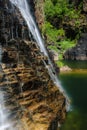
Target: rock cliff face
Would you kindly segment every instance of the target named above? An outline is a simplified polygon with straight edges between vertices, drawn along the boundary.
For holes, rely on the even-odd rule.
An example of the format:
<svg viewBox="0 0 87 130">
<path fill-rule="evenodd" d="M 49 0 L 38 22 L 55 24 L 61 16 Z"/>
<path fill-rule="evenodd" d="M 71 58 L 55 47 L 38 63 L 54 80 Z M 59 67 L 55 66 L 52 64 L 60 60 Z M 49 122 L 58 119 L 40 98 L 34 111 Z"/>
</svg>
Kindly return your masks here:
<svg viewBox="0 0 87 130">
<path fill-rule="evenodd" d="M 35 18 L 38 25 L 40 29 L 41 29 L 44 22 L 44 0 L 27 0 L 29 4 L 30 4 L 32 8 L 31 9 L 33 14 L 34 11 Z"/>
<path fill-rule="evenodd" d="M 70 3 L 73 3 L 78 10 L 79 5 L 82 5 L 81 13 L 80 17 L 81 16 L 78 20 L 78 22 L 81 24 L 78 24 L 78 26 L 75 25 L 75 21 L 72 21 L 68 22 L 67 20 L 67 24 L 65 21 L 66 34 L 68 37 L 74 39 L 77 34 L 81 33 L 80 36 L 80 37 L 75 47 L 72 48 L 67 50 L 64 55 L 64 59 L 73 60 L 87 60 L 87 0 L 82 0 L 84 1 L 80 0 L 73 0 L 75 1 L 70 0 Z"/>
<path fill-rule="evenodd" d="M 66 51 L 64 55 L 64 59 L 73 60 L 87 60 L 87 34 L 83 34 L 78 41 L 77 45 L 74 47 Z"/>
<path fill-rule="evenodd" d="M 9 112 L 9 120 L 13 121 L 14 127 L 18 130 L 57 130 L 58 124 L 59 123 L 63 123 L 65 118 L 66 113 L 66 109 L 65 106 L 66 100 L 62 93 L 59 90 L 54 84 L 50 78 L 47 71 L 46 67 L 44 65 L 43 61 L 44 59 L 47 63 L 47 57 L 43 56 L 44 55 L 40 53 L 40 50 L 39 50 L 34 42 L 30 42 L 30 38 L 29 38 L 27 26 L 21 15 L 16 7 L 13 6 L 9 1 L 10 0 L 0 0 L 0 53 L 0 93 L 4 92 L 4 104 L 6 108 Z"/>
<path fill-rule="evenodd" d="M 35 12 L 36 18 L 40 28 L 41 28 L 44 22 L 44 0 L 34 0 L 35 6 Z"/>
<path fill-rule="evenodd" d="M 18 9 L 15 9 L 17 8 L 13 6 L 9 1 L 10 0 L 5 1 L 5 0 L 1 1 L 0 2 L 0 35 L 1 33 L 0 38 L 0 40 L 4 42 L 2 43 L 5 43 L 9 40 L 15 38 L 13 39 L 18 38 L 25 39 L 29 39 L 27 26 L 25 22 L 21 16 L 19 12 L 18 14 Z"/>
</svg>

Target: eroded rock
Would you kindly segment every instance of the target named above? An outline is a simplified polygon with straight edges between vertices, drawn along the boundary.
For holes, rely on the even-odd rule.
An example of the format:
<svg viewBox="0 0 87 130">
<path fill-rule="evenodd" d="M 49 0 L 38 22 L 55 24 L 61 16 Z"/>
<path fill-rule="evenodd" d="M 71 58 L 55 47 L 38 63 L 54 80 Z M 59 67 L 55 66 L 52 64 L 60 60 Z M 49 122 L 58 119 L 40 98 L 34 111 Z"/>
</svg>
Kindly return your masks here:
<svg viewBox="0 0 87 130">
<path fill-rule="evenodd" d="M 16 41 L 13 48 L 11 48 L 11 46 L 6 47 L 2 47 L 6 50 L 7 54 L 12 54 L 8 56 L 6 61 L 5 59 L 5 64 L 2 59 L 1 69 L 2 67 L 3 76 L 0 76 L 0 89 L 5 89 L 3 90 L 8 92 L 6 94 L 8 98 L 6 100 L 6 108 L 9 108 L 11 114 L 14 110 L 16 115 L 16 117 L 20 118 L 21 123 L 24 124 L 24 128 L 26 128 L 30 130 L 36 130 L 40 129 L 47 130 L 51 130 L 54 125 L 55 130 L 56 130 L 58 122 L 63 123 L 65 118 L 66 113 L 65 102 L 65 98 L 62 93 L 60 93 L 58 89 L 54 84 L 50 78 L 48 74 L 47 70 L 44 65 L 43 61 L 45 58 L 44 56 L 40 54 L 34 43 L 23 41 L 19 40 L 21 41 Z M 10 56 L 14 60 L 8 62 Z M 16 45 L 18 43 L 20 47 L 17 50 Z M 21 127 L 22 126 L 17 123 L 16 126 L 20 126 L 21 129 Z M 15 58 L 14 54 L 16 54 Z M 14 118 L 14 114 L 12 117 Z M 12 49 L 12 52 L 10 52 L 11 50 Z M 6 88 L 3 87 L 6 86 Z M 16 119 L 13 120 L 17 120 L 17 118 Z"/>
<path fill-rule="evenodd" d="M 18 9 L 9 3 L 9 0 L 2 0 L 4 1 L 0 1 L 0 32 L 0 51 L 1 49 L 0 58 L 0 92 L 4 91 L 5 106 L 9 113 L 9 119 L 16 124 L 13 126 L 19 130 L 42 130 L 51 130 L 53 125 L 56 130 L 58 123 L 63 123 L 65 118 L 66 112 L 65 103 L 66 105 L 66 100 L 62 93 L 59 90 L 54 84 L 49 75 L 43 61 L 45 60 L 47 63 L 47 57 L 43 56 L 43 55 L 38 48 L 37 49 L 36 43 L 28 41 L 30 40 L 30 39 L 28 35 L 28 29 L 26 24 L 19 12 Z"/>
</svg>

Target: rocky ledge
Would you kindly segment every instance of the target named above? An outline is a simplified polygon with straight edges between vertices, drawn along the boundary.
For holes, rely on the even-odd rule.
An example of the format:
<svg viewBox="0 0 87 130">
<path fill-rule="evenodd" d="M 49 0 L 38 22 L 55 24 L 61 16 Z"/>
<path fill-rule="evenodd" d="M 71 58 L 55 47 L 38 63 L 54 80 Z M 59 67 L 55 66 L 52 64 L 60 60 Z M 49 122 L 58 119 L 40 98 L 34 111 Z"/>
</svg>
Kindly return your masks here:
<svg viewBox="0 0 87 130">
<path fill-rule="evenodd" d="M 66 113 L 66 109 L 65 106 L 66 100 L 62 93 L 59 90 L 54 84 L 50 78 L 44 65 L 43 60 L 47 61 L 47 57 L 45 57 L 41 55 L 39 50 L 36 46 L 35 43 L 32 43 L 28 41 L 14 40 L 12 40 L 7 43 L 7 46 L 3 46 L 1 47 L 2 51 L 1 57 L 2 61 L 0 65 L 1 69 L 0 76 L 0 91 L 2 91 L 2 90 L 6 93 L 5 100 L 5 105 L 7 109 L 9 109 L 10 116 L 16 123 L 15 122 L 15 127 L 19 130 L 57 130 L 58 128 L 58 124 L 60 124 L 64 122 Z"/>
<path fill-rule="evenodd" d="M 14 124 L 14 128 L 17 130 L 57 130 L 58 126 L 64 122 L 66 113 L 66 100 L 64 96 L 54 84 L 49 75 L 45 66 L 44 65 L 43 61 L 45 60 L 46 63 L 48 63 L 47 57 L 43 56 L 43 55 L 38 48 L 34 42 L 30 42 L 30 40 L 27 26 L 24 20 L 16 7 L 13 6 L 9 1 L 10 0 L 2 0 L 4 1 L 0 1 L 0 34 L 1 32 L 0 39 L 0 93 L 4 93 L 4 103 L 6 110 L 7 113 L 9 113 L 8 120 L 9 120 Z"/>
</svg>

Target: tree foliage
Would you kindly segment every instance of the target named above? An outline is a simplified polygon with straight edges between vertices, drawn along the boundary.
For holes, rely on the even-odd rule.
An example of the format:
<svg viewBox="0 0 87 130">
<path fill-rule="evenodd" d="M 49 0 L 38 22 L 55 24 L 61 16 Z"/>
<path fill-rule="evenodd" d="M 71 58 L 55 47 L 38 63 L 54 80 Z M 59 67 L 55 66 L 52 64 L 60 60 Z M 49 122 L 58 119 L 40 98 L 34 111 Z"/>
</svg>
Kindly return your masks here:
<svg viewBox="0 0 87 130">
<path fill-rule="evenodd" d="M 75 40 L 76 40 L 75 38 L 72 42 L 72 40 L 66 37 L 64 28 L 62 27 L 64 26 L 60 26 L 60 24 L 62 25 L 63 18 L 64 19 L 70 19 L 72 22 L 74 18 L 75 24 L 75 26 L 79 27 L 80 23 L 81 22 L 77 19 L 80 17 L 80 12 L 81 4 L 79 5 L 78 10 L 76 9 L 75 8 L 73 4 L 69 4 L 69 1 L 67 0 L 45 0 L 45 4 L 44 8 L 45 14 L 45 24 L 43 26 L 43 34 L 46 35 L 47 39 L 48 42 L 52 43 L 52 45 L 50 47 L 51 49 L 55 49 L 57 51 L 62 54 L 65 50 L 75 45 Z M 60 21 L 61 23 L 58 22 Z M 54 46 L 53 44 L 54 43 Z"/>
<path fill-rule="evenodd" d="M 79 16 L 80 11 L 79 13 L 80 10 L 77 11 L 77 9 L 76 11 L 73 5 L 74 4 L 69 4 L 67 0 L 46 0 L 45 3 L 45 11 L 46 19 L 49 20 L 51 19 L 52 21 L 52 18 L 56 17 L 55 16 L 59 18 L 61 17 L 62 19 L 64 16 L 68 16 L 70 18 L 78 18 Z"/>
</svg>

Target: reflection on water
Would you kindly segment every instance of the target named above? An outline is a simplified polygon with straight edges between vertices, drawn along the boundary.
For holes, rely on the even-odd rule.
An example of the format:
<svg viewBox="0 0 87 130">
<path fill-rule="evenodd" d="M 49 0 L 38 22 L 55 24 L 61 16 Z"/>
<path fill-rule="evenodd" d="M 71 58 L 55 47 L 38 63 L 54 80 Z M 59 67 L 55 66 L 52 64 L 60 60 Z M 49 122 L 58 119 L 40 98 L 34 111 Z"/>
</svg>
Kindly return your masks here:
<svg viewBox="0 0 87 130">
<path fill-rule="evenodd" d="M 67 118 L 64 125 L 62 126 L 61 130 L 87 130 L 87 115 L 84 114 L 79 112 L 78 110 L 74 110 L 68 114 L 67 117 Z"/>
<path fill-rule="evenodd" d="M 68 60 L 64 60 L 62 61 L 64 65 L 68 65 L 70 68 L 75 69 L 87 69 L 87 61 L 74 61 L 70 60 L 72 61 Z"/>
<path fill-rule="evenodd" d="M 74 72 L 66 73 L 62 73 L 61 72 L 60 77 L 62 84 L 65 88 L 69 95 L 71 99 L 72 111 L 68 113 L 67 118 L 64 125 L 62 126 L 61 130 L 87 130 L 87 73 L 78 73 L 78 72 L 77 70 L 74 74 Z"/>
</svg>

